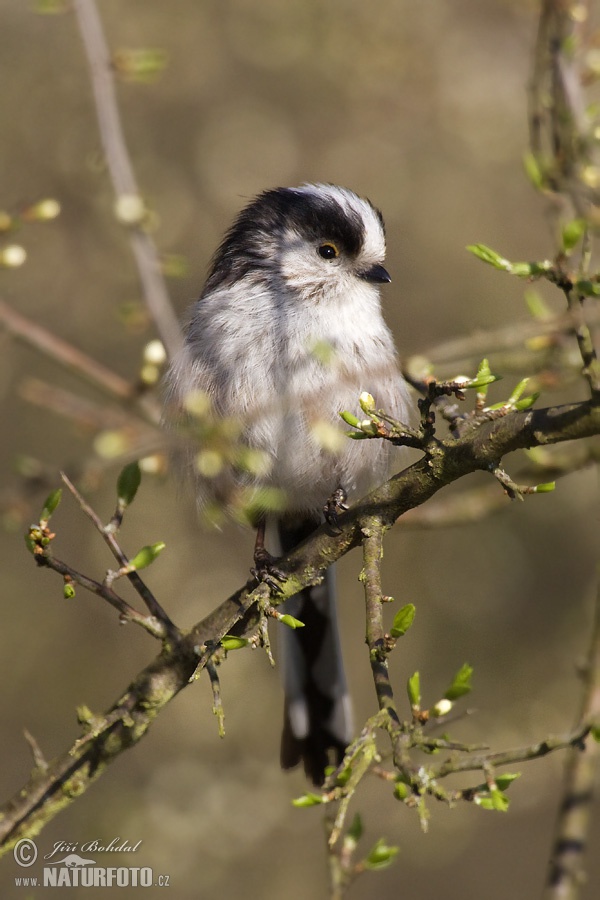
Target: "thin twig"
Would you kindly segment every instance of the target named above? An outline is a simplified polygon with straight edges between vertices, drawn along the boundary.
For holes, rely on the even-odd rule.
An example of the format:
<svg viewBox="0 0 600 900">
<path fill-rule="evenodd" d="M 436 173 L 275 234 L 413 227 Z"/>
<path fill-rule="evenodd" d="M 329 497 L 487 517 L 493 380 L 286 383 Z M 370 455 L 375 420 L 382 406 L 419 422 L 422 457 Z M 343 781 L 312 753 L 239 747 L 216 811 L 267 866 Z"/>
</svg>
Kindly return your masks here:
<svg viewBox="0 0 600 900">
<path fill-rule="evenodd" d="M 117 201 L 127 198 L 139 198 L 140 194 L 126 144 L 117 103 L 112 63 L 99 15 L 94 0 L 74 0 L 74 7 L 89 65 L 101 139 Z M 169 356 L 174 356 L 181 344 L 181 334 L 178 322 L 172 306 L 161 269 L 159 257 L 154 241 L 143 227 L 143 222 L 129 226 L 130 241 L 143 289 L 144 299 Z"/>
<path fill-rule="evenodd" d="M 4 301 L 0 300 L 0 327 L 4 327 L 11 335 L 19 339 L 83 378 L 83 380 L 102 390 L 117 400 L 128 401 L 134 399 L 134 388 L 130 383 L 83 352 L 64 340 L 31 320 L 26 318 L 7 305 Z"/>
<path fill-rule="evenodd" d="M 459 772 L 476 771 L 481 771 L 487 766 L 498 767 L 538 759 L 556 751 L 576 746 L 581 753 L 583 742 L 589 733 L 590 729 L 590 724 L 584 724 L 579 726 L 566 736 L 560 737 L 551 737 L 528 746 L 505 751 L 490 752 L 480 755 L 460 757 L 452 756 L 436 768 L 432 769 L 432 775 L 434 779 L 441 779 Z"/>
<path fill-rule="evenodd" d="M 38 565 L 49 568 L 71 581 L 81 586 L 105 600 L 118 611 L 123 622 L 131 621 L 141 626 L 154 637 L 163 640 L 166 636 L 166 630 L 163 624 L 153 616 L 144 616 L 132 607 L 111 588 L 92 579 L 79 572 L 66 563 L 48 554 L 35 556 Z"/>
<path fill-rule="evenodd" d="M 61 478 L 80 506 L 83 512 L 87 515 L 103 538 L 121 567 L 126 567 L 129 561 L 117 541 L 113 532 L 105 528 L 102 522 L 65 473 L 61 471 Z M 170 639 L 179 639 L 180 632 L 136 571 L 126 573 L 129 580 L 148 608 L 151 616 L 163 624 L 166 633 Z"/>
</svg>

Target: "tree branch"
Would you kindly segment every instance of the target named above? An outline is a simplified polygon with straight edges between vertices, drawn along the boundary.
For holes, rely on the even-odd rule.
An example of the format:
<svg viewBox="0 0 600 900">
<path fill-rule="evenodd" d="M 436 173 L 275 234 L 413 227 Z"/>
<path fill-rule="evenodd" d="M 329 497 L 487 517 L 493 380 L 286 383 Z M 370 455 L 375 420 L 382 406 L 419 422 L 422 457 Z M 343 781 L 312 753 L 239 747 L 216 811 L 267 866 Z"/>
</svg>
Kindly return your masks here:
<svg viewBox="0 0 600 900">
<path fill-rule="evenodd" d="M 146 304 L 169 356 L 174 356 L 181 344 L 181 334 L 177 318 L 173 310 L 161 269 L 159 257 L 153 240 L 144 228 L 146 212 L 137 184 L 127 149 L 116 98 L 112 61 L 94 0 L 74 0 L 74 7 L 89 65 L 101 138 L 117 201 L 117 213 L 122 222 L 129 225 L 130 242 L 142 284 Z M 128 219 L 123 214 L 123 203 L 132 205 L 137 214 Z"/>
<path fill-rule="evenodd" d="M 24 835 L 33 836 L 58 812 L 88 788 L 120 753 L 134 745 L 146 732 L 161 710 L 208 662 L 225 634 L 245 633 L 258 622 L 257 600 L 265 601 L 270 593 L 264 584 L 251 591 L 252 584 L 247 584 L 179 639 L 167 647 L 140 674 L 104 717 L 99 716 L 83 745 L 78 743 L 49 765 L 46 772 L 35 770 L 30 781 L 0 812 L 0 839 L 3 853 Z M 384 531 L 406 510 L 423 503 L 446 485 L 473 471 L 490 468 L 506 453 L 519 448 L 536 446 L 600 434 L 600 412 L 589 402 L 509 414 L 503 418 L 485 422 L 459 438 L 437 443 L 432 454 L 397 475 L 339 518 L 340 534 L 332 534 L 325 524 L 277 565 L 287 577 L 281 584 L 281 593 L 269 599 L 274 606 L 303 588 L 318 581 L 326 568 L 362 541 L 364 528 L 369 516 L 377 516 Z"/>
</svg>

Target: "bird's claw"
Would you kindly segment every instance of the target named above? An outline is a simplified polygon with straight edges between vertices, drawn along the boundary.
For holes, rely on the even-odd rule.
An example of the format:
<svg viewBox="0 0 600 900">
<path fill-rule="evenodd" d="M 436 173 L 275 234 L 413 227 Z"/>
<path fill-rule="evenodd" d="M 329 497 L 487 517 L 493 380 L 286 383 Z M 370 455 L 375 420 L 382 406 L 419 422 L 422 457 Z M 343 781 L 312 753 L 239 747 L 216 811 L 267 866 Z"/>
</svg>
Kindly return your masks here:
<svg viewBox="0 0 600 900">
<path fill-rule="evenodd" d="M 327 523 L 334 532 L 338 534 L 342 532 L 339 524 L 339 516 L 349 508 L 347 504 L 347 493 L 342 487 L 338 487 L 328 499 L 323 508 L 323 512 Z"/>
<path fill-rule="evenodd" d="M 277 560 L 265 548 L 256 548 L 254 555 L 254 567 L 249 570 L 259 584 L 262 583 L 266 584 L 269 588 L 277 593 L 284 593 L 278 581 L 285 581 L 287 576 L 276 565 Z"/>
</svg>

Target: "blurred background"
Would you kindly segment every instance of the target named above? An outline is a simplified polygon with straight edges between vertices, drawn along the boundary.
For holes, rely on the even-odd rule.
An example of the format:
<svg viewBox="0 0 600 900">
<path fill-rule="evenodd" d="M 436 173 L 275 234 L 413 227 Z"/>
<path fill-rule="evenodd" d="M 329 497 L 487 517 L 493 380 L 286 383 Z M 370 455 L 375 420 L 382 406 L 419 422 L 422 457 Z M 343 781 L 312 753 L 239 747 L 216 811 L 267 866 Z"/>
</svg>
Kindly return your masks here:
<svg viewBox="0 0 600 900">
<path fill-rule="evenodd" d="M 161 252 L 186 258 L 184 275 L 169 282 L 174 305 L 181 316 L 201 287 L 210 256 L 233 215 L 260 189 L 312 180 L 339 182 L 372 199 L 385 213 L 392 284 L 384 291 L 384 309 L 403 357 L 424 353 L 445 339 L 528 319 L 521 284 L 467 255 L 464 245 L 483 241 L 512 259 L 545 258 L 555 247 L 546 201 L 534 192 L 523 173 L 522 156 L 527 147 L 526 92 L 538 4 L 514 0 L 380 0 L 376 5 L 353 0 L 176 0 L 99 0 L 98 7 L 113 51 L 149 47 L 163 50 L 168 64 L 160 77 L 145 83 L 124 79 L 119 84 L 120 110 L 141 189 L 156 214 L 155 239 Z M 417 620 L 390 662 L 401 705 L 407 676 L 420 669 L 425 704 L 436 702 L 465 660 L 475 667 L 474 692 L 466 703 L 478 712 L 452 727 L 452 737 L 505 749 L 569 730 L 580 696 L 576 670 L 586 651 L 594 583 L 598 498 L 594 474 L 583 472 L 562 480 L 556 493 L 532 498 L 474 525 L 435 531 L 398 529 L 387 537 L 384 589 L 400 603 L 416 603 Z M 282 700 L 278 677 L 261 652 L 232 653 L 221 673 L 227 736 L 219 740 L 209 685 L 204 678 L 171 703 L 139 746 L 119 759 L 90 792 L 55 819 L 37 840 L 42 853 L 59 841 L 143 841 L 134 862 L 169 875 L 174 897 L 318 898 L 329 895 L 321 809 L 294 810 L 290 800 L 307 789 L 302 773 L 282 774 L 277 767 Z M 87 67 L 74 15 L 35 15 L 33 2 L 1 0 L 0 207 L 11 213 L 47 196 L 58 199 L 63 213 L 52 223 L 30 225 L 14 237 L 29 254 L 21 269 L 0 271 L 0 298 L 129 379 L 138 377 L 144 345 L 155 335 L 145 313 L 126 233 L 113 216 L 113 194 L 102 159 Z M 57 576 L 34 568 L 21 534 L 38 513 L 45 492 L 24 496 L 19 468 L 47 471 L 54 487 L 60 468 L 75 469 L 94 452 L 96 434 L 22 400 L 20 387 L 29 376 L 100 399 L 54 363 L 0 333 L 1 460 L 3 533 L 0 545 L 3 621 L 0 637 L 3 690 L 0 794 L 7 799 L 27 780 L 32 764 L 22 729 L 33 733 L 48 759 L 65 750 L 78 734 L 75 706 L 106 709 L 159 648 L 135 626 L 120 627 L 109 605 L 82 591 L 66 602 Z M 348 896 L 427 900 L 434 897 L 527 900 L 538 895 L 545 875 L 564 758 L 556 755 L 518 768 L 524 774 L 512 788 L 509 814 L 432 806 L 429 834 L 422 834 L 415 814 L 391 799 L 389 788 L 374 782 L 360 799 L 365 851 L 381 836 L 401 848 L 395 865 L 357 881 Z M 162 538 L 168 545 L 147 579 L 175 622 L 189 627 L 246 580 L 253 536 L 232 526 L 221 533 L 200 530 L 192 506 L 170 477 L 146 478 L 121 534 L 127 552 Z M 339 565 L 344 646 L 359 724 L 376 709 L 365 647 L 359 553 L 353 553 Z M 112 563 L 102 542 L 68 497 L 55 517 L 56 551 L 80 570 L 99 578 Z M 105 520 L 112 515 L 117 468 L 108 466 L 90 501 Z M 8 856 L 0 874 L 2 896 L 26 896 L 14 888 L 14 876 L 26 874 Z M 600 860 L 591 854 L 585 899 L 598 896 Z M 491 399 L 505 399 L 517 376 L 509 374 Z M 561 310 L 559 294 L 546 294 L 550 308 Z M 565 398 L 549 392 L 541 405 Z"/>
</svg>

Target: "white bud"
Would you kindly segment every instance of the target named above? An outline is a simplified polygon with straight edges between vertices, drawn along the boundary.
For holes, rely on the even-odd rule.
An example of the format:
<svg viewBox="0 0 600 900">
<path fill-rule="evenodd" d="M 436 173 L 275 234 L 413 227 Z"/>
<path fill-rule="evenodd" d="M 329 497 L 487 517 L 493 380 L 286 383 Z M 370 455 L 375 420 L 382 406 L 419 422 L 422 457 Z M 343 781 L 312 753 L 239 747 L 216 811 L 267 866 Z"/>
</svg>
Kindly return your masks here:
<svg viewBox="0 0 600 900">
<path fill-rule="evenodd" d="M 140 225 L 145 219 L 147 215 L 147 210 L 144 202 L 141 196 L 137 194 L 122 194 L 116 199 L 114 207 L 115 215 L 119 222 L 129 226 Z"/>
<path fill-rule="evenodd" d="M 430 712 L 436 717 L 447 715 L 451 710 L 453 705 L 451 701 L 447 699 L 443 698 L 437 702 Z"/>
<path fill-rule="evenodd" d="M 27 254 L 24 248 L 20 245 L 12 244 L 4 247 L 0 253 L 0 265 L 1 265 L 7 268 L 16 268 L 20 266 L 25 262 Z"/>
<path fill-rule="evenodd" d="M 143 358 L 146 363 L 159 366 L 165 363 L 167 358 L 165 347 L 159 339 L 155 339 L 146 344 L 143 353 Z"/>
</svg>

